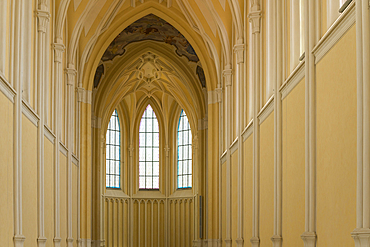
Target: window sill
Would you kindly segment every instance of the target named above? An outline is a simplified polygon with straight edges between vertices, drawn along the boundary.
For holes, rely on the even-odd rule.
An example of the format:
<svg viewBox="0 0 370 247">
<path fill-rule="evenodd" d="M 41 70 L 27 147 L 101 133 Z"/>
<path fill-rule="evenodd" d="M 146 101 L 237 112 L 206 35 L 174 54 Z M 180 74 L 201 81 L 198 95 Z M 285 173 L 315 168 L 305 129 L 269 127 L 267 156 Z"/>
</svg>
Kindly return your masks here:
<svg viewBox="0 0 370 247">
<path fill-rule="evenodd" d="M 140 190 L 135 194 L 131 197 L 134 198 L 165 198 L 165 194 L 164 196 L 158 189 L 154 190 Z"/>
<path fill-rule="evenodd" d="M 176 198 L 191 197 L 193 196 L 193 192 L 192 188 L 185 188 L 187 189 L 183 188 L 185 189 L 177 189 L 174 193 L 169 196 L 169 198 Z"/>
<path fill-rule="evenodd" d="M 121 190 L 122 189 L 116 188 L 118 189 L 112 188 L 106 188 L 106 191 L 105 196 L 110 197 L 128 198 L 130 197 Z"/>
</svg>

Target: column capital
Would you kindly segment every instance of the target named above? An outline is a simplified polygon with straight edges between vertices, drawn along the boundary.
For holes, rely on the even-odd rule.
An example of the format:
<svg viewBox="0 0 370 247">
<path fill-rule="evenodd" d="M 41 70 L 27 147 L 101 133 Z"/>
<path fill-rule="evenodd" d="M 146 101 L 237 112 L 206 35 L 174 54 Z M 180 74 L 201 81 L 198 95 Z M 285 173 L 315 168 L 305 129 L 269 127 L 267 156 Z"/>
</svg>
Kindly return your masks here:
<svg viewBox="0 0 370 247">
<path fill-rule="evenodd" d="M 221 98 L 222 92 L 222 88 L 220 87 L 216 88 L 215 90 L 217 94 L 217 102 L 219 102 L 220 104 L 222 97 Z"/>
<path fill-rule="evenodd" d="M 236 53 L 236 58 L 237 64 L 243 63 L 244 61 L 244 46 L 246 46 L 242 43 L 240 43 L 235 45 L 234 46 L 234 53 Z"/>
<path fill-rule="evenodd" d="M 65 72 L 67 76 L 67 85 L 69 86 L 73 86 L 75 82 L 75 78 L 77 74 L 77 73 L 76 69 L 72 68 L 67 68 L 66 67 Z"/>
<path fill-rule="evenodd" d="M 225 85 L 227 86 L 231 86 L 232 82 L 232 69 L 228 67 L 230 67 L 231 66 L 227 66 L 227 67 L 222 73 L 223 77 L 224 75 L 225 81 Z"/>
<path fill-rule="evenodd" d="M 85 90 L 84 88 L 78 87 L 77 90 L 77 94 L 78 96 L 77 101 L 80 102 L 84 102 Z"/>
<path fill-rule="evenodd" d="M 62 62 L 62 54 L 65 50 L 65 46 L 61 43 L 54 43 L 52 44 L 52 48 L 54 51 L 54 61 L 60 63 Z"/>
<path fill-rule="evenodd" d="M 253 11 L 248 14 L 249 22 L 251 22 L 252 26 L 252 33 L 260 33 L 260 26 L 261 14 L 261 10 L 255 10 L 257 11 Z"/>
<path fill-rule="evenodd" d="M 50 17 L 50 15 L 48 11 L 41 10 L 37 10 L 35 13 L 38 20 L 38 32 L 40 32 L 45 33 L 47 29 L 47 25 L 49 21 Z"/>
</svg>

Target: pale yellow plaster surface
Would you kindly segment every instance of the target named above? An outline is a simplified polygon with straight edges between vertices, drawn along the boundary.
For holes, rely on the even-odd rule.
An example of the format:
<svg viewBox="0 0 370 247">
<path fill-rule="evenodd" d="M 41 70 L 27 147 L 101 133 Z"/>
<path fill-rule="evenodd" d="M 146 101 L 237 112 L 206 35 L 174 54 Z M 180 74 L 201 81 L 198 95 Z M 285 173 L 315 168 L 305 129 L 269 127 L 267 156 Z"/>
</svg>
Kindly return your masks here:
<svg viewBox="0 0 370 247">
<path fill-rule="evenodd" d="M 244 199 L 243 225 L 244 229 L 243 238 L 245 242 L 249 241 L 252 237 L 252 230 L 253 208 L 253 133 L 243 144 L 244 156 L 243 173 L 244 171 L 243 188 L 243 201 Z"/>
<path fill-rule="evenodd" d="M 317 233 L 319 246 L 355 246 L 350 234 L 356 226 L 356 176 L 357 172 L 356 151 L 357 130 L 356 111 L 357 107 L 356 96 L 356 29 L 354 25 L 340 40 L 320 62 L 317 66 L 317 160 Z"/>
<path fill-rule="evenodd" d="M 47 246 L 52 246 L 52 241 L 51 241 L 54 237 L 54 229 L 55 225 L 54 218 L 54 178 L 54 147 L 52 143 L 45 137 L 44 138 L 44 195 L 44 210 L 45 232 L 45 236 L 48 240 L 47 242 Z"/>
<path fill-rule="evenodd" d="M 59 155 L 59 169 L 60 195 L 60 238 L 62 239 L 61 244 L 62 247 L 66 247 L 66 241 L 64 241 L 67 237 L 67 159 L 65 155 L 61 153 Z"/>
<path fill-rule="evenodd" d="M 26 238 L 24 245 L 25 247 L 32 246 L 36 246 L 38 234 L 37 229 L 37 183 L 37 177 L 38 179 L 37 170 L 37 129 L 23 114 L 22 119 L 22 189 L 22 214 L 23 230 L 23 234 Z"/>
<path fill-rule="evenodd" d="M 238 220 L 239 216 L 238 211 L 238 173 L 239 175 L 238 166 L 238 151 L 236 151 L 232 154 L 231 159 L 231 179 L 230 177 L 231 183 L 231 218 L 232 216 L 231 223 L 232 221 L 231 230 L 232 246 L 237 246 L 236 243 L 237 236 L 238 230 Z"/>
<path fill-rule="evenodd" d="M 283 182 L 282 186 L 283 190 L 282 233 L 284 245 L 289 246 L 301 246 L 303 242 L 300 236 L 305 230 L 305 144 L 305 82 L 304 78 L 283 101 L 282 108 L 282 117 L 283 131 L 282 135 L 283 143 Z"/>
<path fill-rule="evenodd" d="M 13 133 L 13 106 L 11 102 L 0 92 L 0 117 L 0 127 L 0 149 L 2 153 L 8 155 L 0 155 L 0 191 L 3 191 L 0 194 L 0 222 L 2 222 L 0 225 L 0 238 L 2 242 L 1 246 L 8 247 L 13 246 L 13 226 L 14 222 L 13 199 Z"/>
<path fill-rule="evenodd" d="M 273 236 L 274 214 L 274 115 L 272 112 L 267 119 L 263 122 L 260 128 L 260 196 L 260 247 L 271 247 L 271 237 Z"/>
</svg>

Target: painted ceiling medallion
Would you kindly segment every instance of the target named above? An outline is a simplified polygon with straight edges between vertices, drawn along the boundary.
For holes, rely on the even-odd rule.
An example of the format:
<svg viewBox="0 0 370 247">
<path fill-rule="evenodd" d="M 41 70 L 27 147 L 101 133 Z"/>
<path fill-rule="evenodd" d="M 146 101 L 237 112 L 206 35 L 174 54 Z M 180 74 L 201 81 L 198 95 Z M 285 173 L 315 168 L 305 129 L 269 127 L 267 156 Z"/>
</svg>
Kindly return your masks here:
<svg viewBox="0 0 370 247">
<path fill-rule="evenodd" d="M 111 43 L 106 50 L 101 59 L 100 64 L 97 68 L 94 79 L 94 87 L 97 88 L 107 68 L 104 63 L 113 61 L 115 57 L 124 55 L 128 44 L 143 41 L 150 41 L 161 42 L 175 47 L 175 53 L 181 57 L 186 57 L 193 70 L 194 74 L 198 76 L 200 84 L 204 87 L 206 87 L 204 72 L 198 57 L 195 51 L 186 38 L 173 26 L 162 19 L 152 14 L 150 14 L 136 21 L 123 30 Z M 160 78 L 161 72 L 156 68 L 154 60 L 155 55 L 151 53 L 147 53 L 142 57 L 143 61 L 143 64 L 140 68 L 141 71 L 137 74 L 138 79 L 144 79 L 147 83 Z"/>
<path fill-rule="evenodd" d="M 180 56 L 186 56 L 188 60 L 194 62 L 198 62 L 199 59 L 193 48 L 185 37 L 175 28 L 173 26 L 162 19 L 152 14 L 150 14 L 136 21 L 123 30 L 111 43 L 103 55 L 101 59 L 103 62 L 113 60 L 117 56 L 123 55 L 125 52 L 125 47 L 129 44 L 135 42 L 147 40 L 162 42 L 172 45 L 176 47 L 176 53 Z"/>
</svg>

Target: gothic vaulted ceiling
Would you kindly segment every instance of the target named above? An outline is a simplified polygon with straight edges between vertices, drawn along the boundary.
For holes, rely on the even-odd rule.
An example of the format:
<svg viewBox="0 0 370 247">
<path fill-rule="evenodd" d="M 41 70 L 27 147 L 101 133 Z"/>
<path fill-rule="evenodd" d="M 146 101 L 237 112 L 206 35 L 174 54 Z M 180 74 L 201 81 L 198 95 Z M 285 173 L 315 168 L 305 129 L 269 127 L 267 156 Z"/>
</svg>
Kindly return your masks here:
<svg viewBox="0 0 370 247">
<path fill-rule="evenodd" d="M 98 87 L 99 83 L 103 77 L 106 67 L 110 66 L 110 65 L 116 57 L 121 57 L 125 55 L 128 45 L 132 43 L 146 41 L 153 41 L 167 45 L 168 49 L 172 49 L 175 54 L 180 57 L 186 57 L 192 68 L 194 74 L 197 74 L 199 82 L 202 87 L 206 87 L 204 72 L 198 57 L 188 40 L 175 28 L 167 22 L 153 14 L 149 14 L 141 18 L 130 25 L 117 35 L 115 39 L 110 44 L 104 53 L 101 59 L 100 64 L 97 68 L 94 79 L 94 87 Z"/>
</svg>

